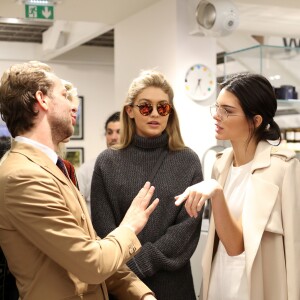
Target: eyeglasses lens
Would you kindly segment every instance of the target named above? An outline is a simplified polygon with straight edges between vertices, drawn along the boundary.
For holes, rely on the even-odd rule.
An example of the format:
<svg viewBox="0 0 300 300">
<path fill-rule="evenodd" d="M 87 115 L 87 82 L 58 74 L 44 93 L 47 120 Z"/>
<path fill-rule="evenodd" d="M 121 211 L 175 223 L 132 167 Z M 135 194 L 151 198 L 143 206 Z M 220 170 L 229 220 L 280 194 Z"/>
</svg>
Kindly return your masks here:
<svg viewBox="0 0 300 300">
<path fill-rule="evenodd" d="M 227 114 L 225 109 L 221 107 L 214 105 L 210 107 L 210 112 L 213 117 L 216 115 L 218 115 L 221 120 L 222 120 L 227 118 Z"/>
<path fill-rule="evenodd" d="M 215 114 L 216 116 L 217 110 L 217 109 L 215 105 L 211 105 L 213 106 L 210 106 L 210 111 L 212 118 Z"/>
</svg>

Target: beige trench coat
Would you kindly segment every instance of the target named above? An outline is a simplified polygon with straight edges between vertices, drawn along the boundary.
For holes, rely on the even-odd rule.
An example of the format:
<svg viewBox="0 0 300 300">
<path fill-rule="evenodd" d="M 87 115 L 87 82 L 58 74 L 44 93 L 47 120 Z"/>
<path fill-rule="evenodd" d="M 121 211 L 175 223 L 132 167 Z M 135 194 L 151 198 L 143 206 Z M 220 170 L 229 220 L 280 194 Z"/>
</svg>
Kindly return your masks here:
<svg viewBox="0 0 300 300">
<path fill-rule="evenodd" d="M 300 163 L 293 152 L 279 147 L 274 147 L 265 142 L 259 142 L 252 166 L 252 171 L 251 181 L 252 187 L 250 192 L 247 196 L 243 211 L 242 218 L 246 263 L 247 278 L 250 291 L 250 300 L 300 300 L 300 294 L 300 167 Z M 214 220 L 212 216 L 206 247 L 202 258 L 203 276 L 203 299 L 207 299 L 213 254 L 215 231 Z M 224 150 L 219 156 L 213 170 L 213 176 L 224 186 L 225 182 L 233 157 L 232 147 Z"/>
</svg>

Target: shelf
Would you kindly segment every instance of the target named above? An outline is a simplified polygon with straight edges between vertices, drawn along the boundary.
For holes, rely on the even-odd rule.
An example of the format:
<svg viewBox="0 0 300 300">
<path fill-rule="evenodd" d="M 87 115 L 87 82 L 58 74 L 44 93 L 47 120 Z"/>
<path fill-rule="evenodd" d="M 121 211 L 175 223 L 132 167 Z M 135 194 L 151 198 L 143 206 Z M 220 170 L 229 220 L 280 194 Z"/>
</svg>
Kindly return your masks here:
<svg viewBox="0 0 300 300">
<path fill-rule="evenodd" d="M 285 106 L 285 105 L 290 107 L 291 106 L 299 107 L 300 105 L 300 99 L 279 99 L 277 100 L 279 105 L 281 106 Z"/>
<path fill-rule="evenodd" d="M 280 100 L 277 100 L 278 105 L 277 108 L 277 114 L 275 115 L 288 115 L 299 114 L 300 112 L 300 100 L 296 99 L 282 100 L 278 99 Z"/>
<path fill-rule="evenodd" d="M 300 150 L 300 142 L 284 142 L 286 143 L 282 143 L 281 145 L 286 148 L 292 150 L 296 152 L 299 152 Z"/>
<path fill-rule="evenodd" d="M 232 52 L 228 52 L 224 54 L 224 74 L 225 80 L 228 75 L 243 72 L 259 73 L 269 79 L 274 88 L 278 88 L 284 85 L 294 86 L 300 96 L 300 78 L 299 74 L 300 64 L 300 48 L 290 47 L 284 47 L 268 45 L 255 45 L 255 46 Z M 298 103 L 300 107 L 300 100 L 288 100 L 288 104 L 294 106 L 298 111 Z M 287 100 L 281 100 L 286 102 Z"/>
</svg>

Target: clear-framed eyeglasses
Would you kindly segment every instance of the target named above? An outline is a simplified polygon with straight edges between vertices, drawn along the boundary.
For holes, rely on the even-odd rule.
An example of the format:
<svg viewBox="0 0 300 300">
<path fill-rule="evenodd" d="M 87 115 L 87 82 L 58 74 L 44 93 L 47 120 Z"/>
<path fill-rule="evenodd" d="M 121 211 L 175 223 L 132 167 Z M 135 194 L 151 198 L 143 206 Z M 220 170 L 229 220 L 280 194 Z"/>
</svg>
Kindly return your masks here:
<svg viewBox="0 0 300 300">
<path fill-rule="evenodd" d="M 239 116 L 239 115 L 228 112 L 225 108 L 220 106 L 216 104 L 210 106 L 210 112 L 212 117 L 214 117 L 216 114 L 220 119 L 222 121 L 226 120 L 229 116 Z"/>
</svg>

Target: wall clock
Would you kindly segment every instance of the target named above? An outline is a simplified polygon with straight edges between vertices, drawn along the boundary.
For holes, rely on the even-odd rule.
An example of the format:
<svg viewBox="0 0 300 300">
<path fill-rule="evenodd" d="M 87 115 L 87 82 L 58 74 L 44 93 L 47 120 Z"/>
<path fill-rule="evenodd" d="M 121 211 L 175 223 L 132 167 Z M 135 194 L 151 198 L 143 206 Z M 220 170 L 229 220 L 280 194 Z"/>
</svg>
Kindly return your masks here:
<svg viewBox="0 0 300 300">
<path fill-rule="evenodd" d="M 186 73 L 185 80 L 185 90 L 188 96 L 194 100 L 199 101 L 205 100 L 211 96 L 214 92 L 216 87 L 216 81 L 214 73 L 206 65 L 200 64 L 195 64 L 188 69 Z"/>
</svg>

